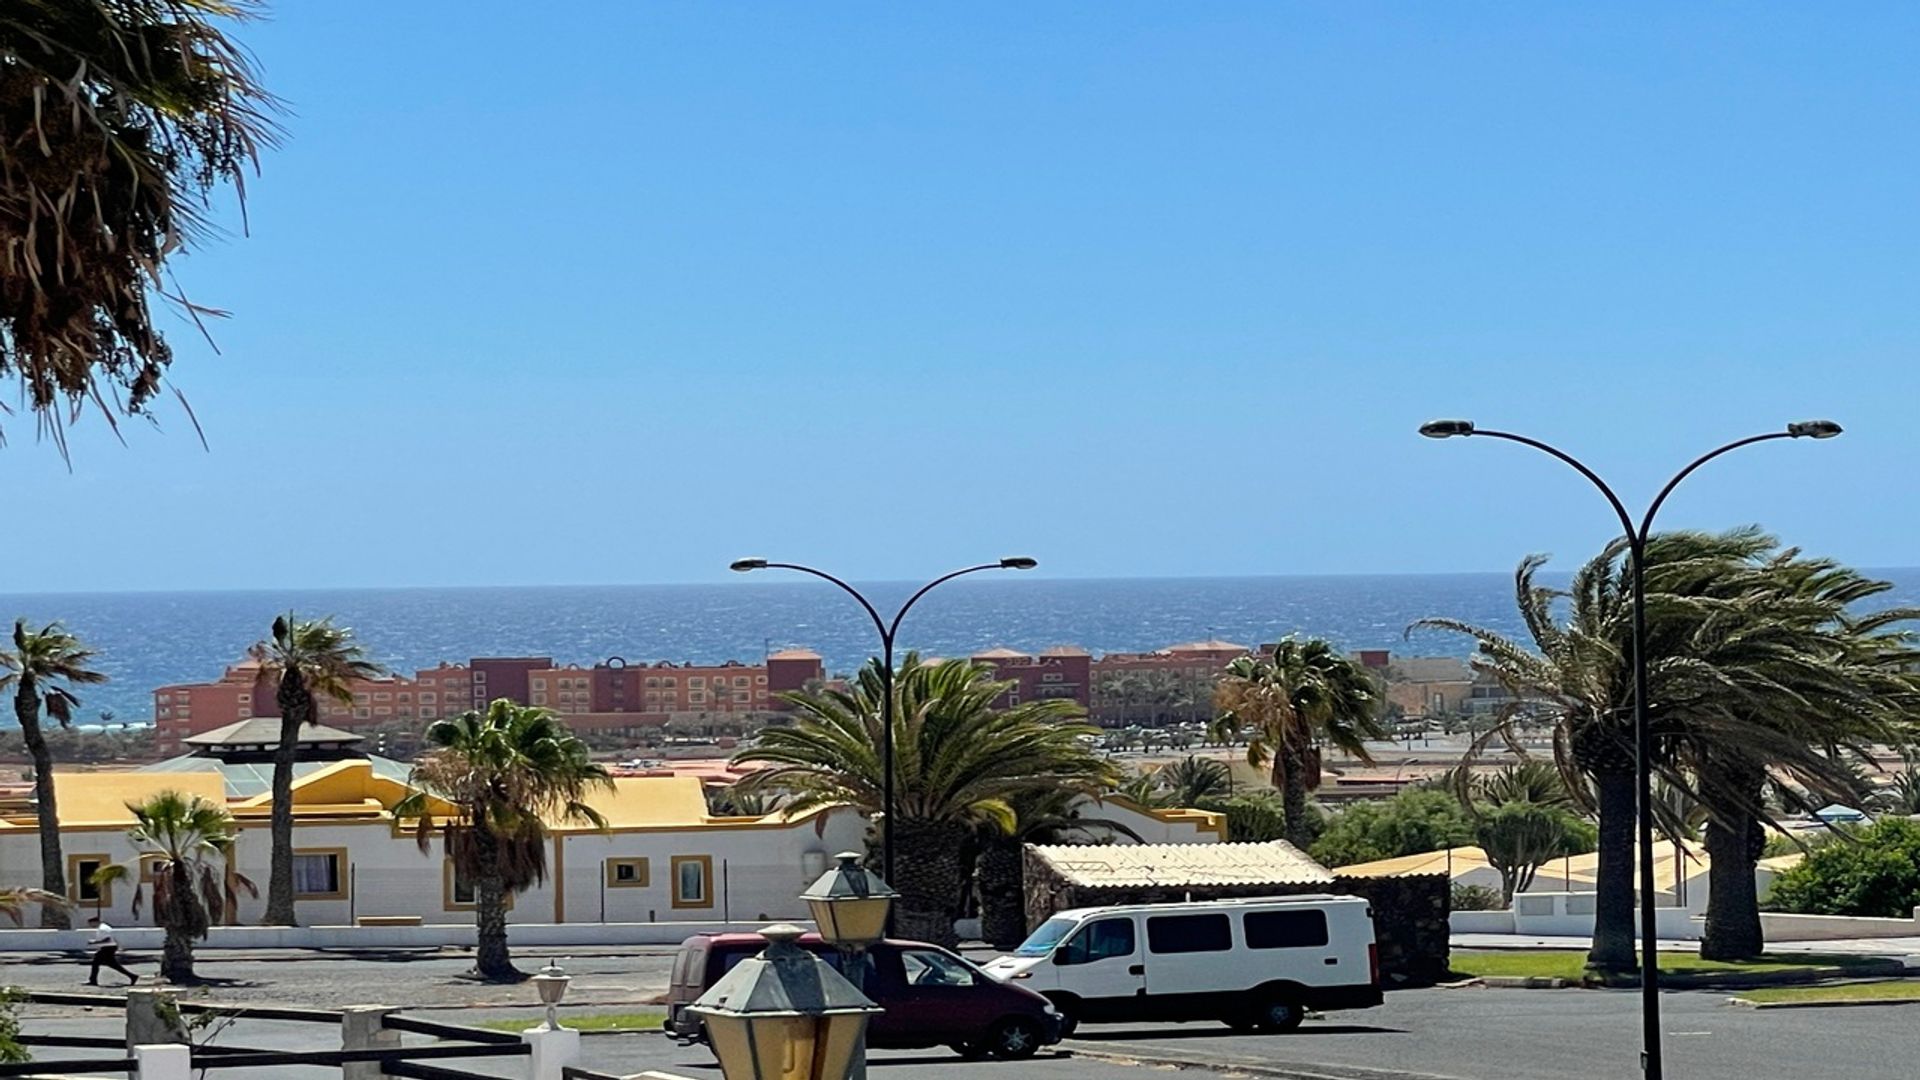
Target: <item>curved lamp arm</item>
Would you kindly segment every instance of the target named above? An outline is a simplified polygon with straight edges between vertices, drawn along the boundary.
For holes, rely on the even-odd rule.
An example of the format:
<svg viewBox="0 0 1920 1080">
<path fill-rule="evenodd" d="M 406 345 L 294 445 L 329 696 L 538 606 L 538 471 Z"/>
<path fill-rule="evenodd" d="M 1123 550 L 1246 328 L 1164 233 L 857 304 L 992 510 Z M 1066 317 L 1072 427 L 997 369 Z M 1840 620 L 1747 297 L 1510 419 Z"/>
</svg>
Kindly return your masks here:
<svg viewBox="0 0 1920 1080">
<path fill-rule="evenodd" d="M 961 576 L 981 571 L 1005 568 L 1004 561 L 972 566 L 953 571 L 932 580 L 915 592 L 898 610 L 890 625 L 883 630 L 888 639 L 892 640 L 909 609 L 935 587 L 945 582 Z"/>
<path fill-rule="evenodd" d="M 1730 443 L 1701 456 L 1681 470 L 1662 488 L 1649 507 L 1642 521 L 1640 528 L 1643 539 L 1650 533 L 1655 516 L 1667 498 L 1684 479 L 1709 461 L 1737 449 L 1756 443 L 1778 439 L 1801 437 L 1805 433 L 1789 430 L 1747 437 Z"/>
<path fill-rule="evenodd" d="M 1618 516 L 1629 544 L 1637 549 L 1643 537 L 1635 531 L 1632 517 L 1616 494 L 1600 476 L 1583 463 L 1569 454 L 1547 443 L 1525 436 L 1506 432 L 1476 428 L 1471 433 L 1476 436 L 1487 436 L 1511 441 L 1532 447 L 1548 454 L 1571 466 L 1593 484 L 1606 498 Z"/>
<path fill-rule="evenodd" d="M 827 581 L 840 588 L 859 602 L 885 640 L 890 641 L 892 636 L 885 622 L 880 614 L 863 594 L 845 581 L 833 575 L 814 568 L 798 564 L 774 562 L 763 563 L 764 568 L 787 569 L 811 575 Z"/>
</svg>

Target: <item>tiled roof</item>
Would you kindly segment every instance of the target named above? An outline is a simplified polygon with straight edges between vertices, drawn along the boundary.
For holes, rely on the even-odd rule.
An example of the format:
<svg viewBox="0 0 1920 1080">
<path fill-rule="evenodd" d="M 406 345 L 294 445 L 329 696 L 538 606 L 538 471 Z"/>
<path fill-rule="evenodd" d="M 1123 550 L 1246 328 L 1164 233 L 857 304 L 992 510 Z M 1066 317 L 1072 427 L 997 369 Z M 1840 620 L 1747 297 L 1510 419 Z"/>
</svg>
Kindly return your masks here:
<svg viewBox="0 0 1920 1080">
<path fill-rule="evenodd" d="M 1250 651 L 1247 645 L 1215 639 L 1186 643 L 1171 646 L 1167 651 L 1172 653 L 1193 652 L 1233 651 L 1244 652 Z"/>
<path fill-rule="evenodd" d="M 281 734 L 281 719 L 277 717 L 254 717 L 182 739 L 186 745 L 199 747 L 232 746 L 279 745 Z M 363 741 L 363 736 L 322 724 L 308 723 L 301 725 L 297 741 L 297 745 L 330 744 L 349 744 Z"/>
<path fill-rule="evenodd" d="M 772 653 L 768 656 L 768 660 L 821 660 L 822 658 L 820 654 L 809 649 L 801 648 L 787 648 Z"/>
<path fill-rule="evenodd" d="M 1263 843 L 1157 844 L 1093 846 L 1037 845 L 1032 850 L 1066 880 L 1076 885 L 1098 887 L 1318 884 L 1333 882 L 1334 874 L 1283 840 Z"/>
<path fill-rule="evenodd" d="M 1023 660 L 1030 659 L 1028 654 L 1004 647 L 997 647 L 972 654 L 972 659 L 1001 660 L 1009 660 L 1014 659 Z"/>
</svg>

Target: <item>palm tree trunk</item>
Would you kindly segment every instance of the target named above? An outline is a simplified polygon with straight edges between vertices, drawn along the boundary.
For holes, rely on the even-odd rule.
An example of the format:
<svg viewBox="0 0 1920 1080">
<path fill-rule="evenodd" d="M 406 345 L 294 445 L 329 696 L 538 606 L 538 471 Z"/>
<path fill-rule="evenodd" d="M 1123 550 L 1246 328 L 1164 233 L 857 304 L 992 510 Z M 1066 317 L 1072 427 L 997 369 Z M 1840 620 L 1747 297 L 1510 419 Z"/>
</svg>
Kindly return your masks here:
<svg viewBox="0 0 1920 1080">
<path fill-rule="evenodd" d="M 269 896 L 265 918 L 266 925 L 297 926 L 294 897 L 293 864 L 293 826 L 292 787 L 298 737 L 302 725 L 310 721 L 313 708 L 312 697 L 299 670 L 290 665 L 283 674 L 276 696 L 281 712 L 280 740 L 274 751 L 271 791 Z"/>
<path fill-rule="evenodd" d="M 40 701 L 35 677 L 22 672 L 18 680 L 14 705 L 23 740 L 34 767 L 34 789 L 42 869 L 42 889 L 55 896 L 66 897 L 65 865 L 61 846 L 52 757 L 39 722 Z M 51 929 L 69 929 L 71 925 L 67 910 L 57 904 L 41 903 L 40 907 L 40 927 Z"/>
<path fill-rule="evenodd" d="M 1589 967 L 1609 974 L 1636 971 L 1635 934 L 1635 894 L 1634 873 L 1635 775 L 1631 772 L 1604 772 L 1594 775 L 1599 813 L 1594 935 L 1587 962 Z"/>
<path fill-rule="evenodd" d="M 1750 809 L 1760 801 L 1765 774 L 1758 769 L 1742 765 L 1728 768 L 1727 784 L 1740 794 L 1709 819 L 1705 832 L 1705 844 L 1709 859 L 1709 902 L 1699 954 L 1703 959 L 1737 960 L 1755 958 L 1764 952 L 1764 936 L 1759 914 L 1755 867 L 1760 849 L 1764 847 L 1760 826 Z"/>
<path fill-rule="evenodd" d="M 499 841 L 487 828 L 474 828 L 471 835 L 477 864 L 474 885 L 475 893 L 477 942 L 475 972 L 482 978 L 498 981 L 517 981 L 524 976 L 512 963 L 507 941 L 506 886 L 500 867 Z"/>
<path fill-rule="evenodd" d="M 497 873 L 479 877 L 475 882 L 476 918 L 477 929 L 476 972 L 482 978 L 499 981 L 517 981 L 523 975 L 512 963 L 507 940 L 506 891 L 503 880 Z"/>
<path fill-rule="evenodd" d="M 967 840 L 967 828 L 960 824 L 902 817 L 896 829 L 895 880 L 890 883 L 900 894 L 895 907 L 896 931 L 900 937 L 954 947 L 958 941 L 953 925 L 964 882 L 961 865 L 961 851 Z"/>
<path fill-rule="evenodd" d="M 1307 819 L 1307 756 L 1299 749 L 1290 745 L 1276 751 L 1274 764 L 1275 782 L 1281 789 L 1285 816 L 1284 835 L 1288 842 L 1303 850 L 1311 846 L 1312 838 Z"/>
<path fill-rule="evenodd" d="M 193 963 L 193 941 L 192 936 L 169 922 L 165 930 L 160 971 L 162 978 L 170 983 L 181 984 L 193 982 L 195 978 Z"/>
<path fill-rule="evenodd" d="M 994 837 L 984 844 L 978 858 L 976 873 L 976 885 L 979 897 L 983 940 L 995 949 L 1010 950 L 1018 946 L 1027 935 L 1022 855 L 1023 844 L 1015 837 Z"/>
</svg>

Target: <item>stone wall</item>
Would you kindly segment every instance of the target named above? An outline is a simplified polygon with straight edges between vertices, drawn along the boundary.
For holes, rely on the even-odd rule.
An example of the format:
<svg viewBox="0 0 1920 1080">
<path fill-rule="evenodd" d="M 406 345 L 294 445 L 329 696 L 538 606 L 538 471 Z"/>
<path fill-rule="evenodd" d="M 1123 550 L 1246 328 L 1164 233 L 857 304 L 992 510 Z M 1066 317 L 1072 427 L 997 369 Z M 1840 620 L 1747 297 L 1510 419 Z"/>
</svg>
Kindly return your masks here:
<svg viewBox="0 0 1920 1080">
<path fill-rule="evenodd" d="M 1444 874 L 1383 878 L 1340 878 L 1330 885 L 1283 885 L 1082 887 L 1062 879 L 1048 864 L 1029 850 L 1025 855 L 1026 901 L 1029 927 L 1037 926 L 1056 911 L 1073 908 L 1123 904 L 1175 903 L 1205 900 L 1324 893 L 1366 897 L 1372 905 L 1383 981 L 1387 988 L 1430 985 L 1446 977 L 1449 960 L 1450 884 Z"/>
</svg>

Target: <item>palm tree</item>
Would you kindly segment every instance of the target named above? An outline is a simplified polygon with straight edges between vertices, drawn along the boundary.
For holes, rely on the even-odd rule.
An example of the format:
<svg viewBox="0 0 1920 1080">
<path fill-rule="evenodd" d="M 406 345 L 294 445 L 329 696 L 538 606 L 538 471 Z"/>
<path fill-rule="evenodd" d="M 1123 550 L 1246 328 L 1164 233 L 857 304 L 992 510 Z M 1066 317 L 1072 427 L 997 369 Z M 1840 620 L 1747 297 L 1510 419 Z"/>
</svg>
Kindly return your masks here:
<svg viewBox="0 0 1920 1080">
<path fill-rule="evenodd" d="M 243 191 L 243 173 L 275 132 L 264 116 L 275 103 L 255 82 L 247 54 L 218 24 L 251 17 L 253 0 L 39 0 L 0 8 L 0 129 L 10 134 L 0 162 L 0 305 L 6 328 L 0 335 L 0 375 L 18 377 L 24 399 L 64 455 L 64 422 L 86 404 L 96 405 L 107 419 L 142 414 L 161 389 L 172 355 L 152 319 L 150 301 L 155 295 L 178 304 L 194 317 L 217 312 L 187 304 L 164 286 L 167 257 L 190 249 L 210 232 L 208 196 L 225 181 Z"/>
<path fill-rule="evenodd" d="M 425 734 L 430 753 L 413 769 L 410 794 L 394 807 L 394 817 L 414 820 L 420 851 L 428 853 L 437 834 L 457 876 L 473 883 L 477 928 L 476 975 L 489 980 L 516 981 L 524 976 L 512 963 L 506 935 L 506 898 L 545 880 L 548 824 L 585 823 L 604 830 L 606 820 L 585 801 L 592 792 L 613 786 L 605 768 L 592 761 L 588 747 L 551 711 L 499 699 L 483 713 L 472 711 L 433 723 Z M 436 802 L 450 809 L 436 821 Z"/>
<path fill-rule="evenodd" d="M 1179 807 L 1199 807 L 1211 800 L 1223 798 L 1231 794 L 1231 779 L 1229 767 L 1221 761 L 1191 755 L 1158 770 L 1151 776 L 1162 792 L 1168 805 Z"/>
<path fill-rule="evenodd" d="M 1729 561 L 1692 583 L 1683 602 L 1668 603 L 1699 628 L 1680 646 L 1711 660 L 1721 677 L 1674 701 L 1676 764 L 1695 785 L 1705 809 L 1705 838 L 1710 861 L 1709 906 L 1700 954 L 1713 960 L 1757 957 L 1764 949 L 1754 872 L 1772 819 L 1765 796 L 1768 785 L 1789 785 L 1804 799 L 1858 802 L 1867 790 L 1855 762 L 1872 762 L 1873 744 L 1898 740 L 1916 708 L 1914 665 L 1919 656 L 1900 624 L 1920 617 L 1920 610 L 1895 608 L 1855 615 L 1856 607 L 1892 587 L 1828 560 L 1805 557 L 1796 549 L 1774 550 L 1773 538 L 1755 535 L 1764 546 L 1746 561 Z M 1654 625 L 1668 630 L 1680 620 L 1669 616 Z"/>
<path fill-rule="evenodd" d="M 1216 726 L 1227 731 L 1250 725 L 1256 730 L 1248 748 L 1248 762 L 1256 768 L 1271 765 L 1273 785 L 1282 792 L 1287 818 L 1287 839 L 1304 850 L 1311 842 L 1306 809 L 1308 791 L 1320 784 L 1321 744 L 1330 745 L 1367 764 L 1373 763 L 1365 742 L 1386 737 L 1377 717 L 1378 697 L 1369 673 L 1322 640 L 1290 637 L 1276 645 L 1272 658 L 1240 657 L 1231 662 L 1215 690 Z"/>
<path fill-rule="evenodd" d="M 56 622 L 31 632 L 24 619 L 15 622 L 12 651 L 0 651 L 0 690 L 13 689 L 15 715 L 34 767 L 34 787 L 42 867 L 42 890 L 54 896 L 67 895 L 52 758 L 41 724 L 42 710 L 64 728 L 71 723 L 73 712 L 81 703 L 71 686 L 105 683 L 106 677 L 87 666 L 95 654 Z M 68 928 L 71 922 L 64 906 L 42 904 L 40 914 L 42 928 Z"/>
<path fill-rule="evenodd" d="M 992 947 L 1011 950 L 1028 935 L 1024 883 L 1024 846 L 1028 844 L 1089 843 L 1112 842 L 1115 836 L 1123 836 L 1140 843 L 1141 837 L 1129 827 L 1111 819 L 1084 816 L 1079 805 L 1084 796 L 1080 792 L 1062 788 L 1027 791 L 1011 800 L 1017 821 L 1012 832 L 1002 831 L 997 825 L 987 824 L 978 829 L 978 855 L 975 865 L 975 889 L 979 900 L 982 939 Z"/>
<path fill-rule="evenodd" d="M 353 702 L 353 683 L 385 675 L 384 668 L 366 658 L 351 629 L 333 626 L 330 618 L 302 621 L 289 614 L 273 621 L 271 640 L 256 643 L 248 653 L 259 665 L 264 678 L 277 682 L 276 700 L 281 720 L 280 738 L 274 752 L 271 791 L 271 848 L 266 925 L 297 925 L 294 902 L 292 789 L 297 746 L 302 726 L 315 722 L 315 694 L 322 694 L 345 705 Z"/>
<path fill-rule="evenodd" d="M 1669 533 L 1651 538 L 1647 549 L 1649 717 L 1656 773 L 1708 808 L 1708 850 L 1725 853 L 1718 917 L 1708 916 L 1714 951 L 1746 952 L 1758 948 L 1758 909 L 1743 918 L 1739 896 L 1752 888 L 1751 867 L 1763 837 L 1753 820 L 1765 812 L 1760 790 L 1770 769 L 1822 790 L 1842 782 L 1843 769 L 1818 749 L 1850 740 L 1880 708 L 1870 701 L 1892 688 L 1909 710 L 1912 695 L 1885 671 L 1869 680 L 1865 668 L 1849 672 L 1807 632 L 1844 605 L 1845 588 L 1811 602 L 1773 560 L 1774 541 L 1756 529 L 1719 534 Z M 1534 650 L 1492 632 L 1453 620 L 1434 619 L 1416 623 L 1472 634 L 1478 646 L 1473 666 L 1549 710 L 1556 760 L 1575 798 L 1599 817 L 1595 934 L 1588 965 L 1604 972 L 1634 968 L 1634 766 L 1632 722 L 1630 573 L 1624 541 L 1617 541 L 1580 569 L 1566 593 L 1535 584 L 1542 557 L 1525 559 L 1516 574 L 1516 595 Z M 1517 709 L 1476 739 L 1470 759 L 1497 738 L 1511 740 Z M 1655 802 L 1668 835 L 1682 835 L 1685 826 Z M 1877 618 L 1859 624 L 1875 635 L 1887 624 Z M 1565 600 L 1566 622 L 1555 620 L 1554 604 Z"/>
<path fill-rule="evenodd" d="M 1058 699 L 1029 700 L 1003 710 L 992 706 L 1013 684 L 994 680 L 991 669 L 960 658 L 927 665 L 909 652 L 895 678 L 896 881 L 896 921 L 902 936 L 948 944 L 955 942 L 953 923 L 964 888 L 963 853 L 970 834 L 984 825 L 1010 835 L 1019 827 L 1014 800 L 1031 793 L 1060 790 L 1090 794 L 1106 790 L 1118 774 L 1085 740 L 1095 730 L 1077 721 L 1079 710 L 1072 702 Z M 735 762 L 768 765 L 742 782 L 750 788 L 782 791 L 792 795 L 791 809 L 850 803 L 871 816 L 881 811 L 885 783 L 880 763 L 882 675 L 877 661 L 864 666 L 850 687 L 815 694 L 791 693 L 782 696 L 793 708 L 791 722 L 762 732 L 758 744 L 735 757 Z"/>
<path fill-rule="evenodd" d="M 128 804 L 137 822 L 127 833 L 136 850 L 159 858 L 149 860 L 155 919 L 165 931 L 160 972 L 169 983 L 192 981 L 194 941 L 207 937 L 209 929 L 237 907 L 239 890 L 258 895 L 251 881 L 233 872 L 233 848 L 238 828 L 226 809 L 199 796 L 188 796 L 176 791 L 162 791 L 137 804 Z M 138 917 L 144 902 L 144 885 L 136 885 L 132 911 Z M 125 871 L 123 879 L 137 876 Z"/>
</svg>

